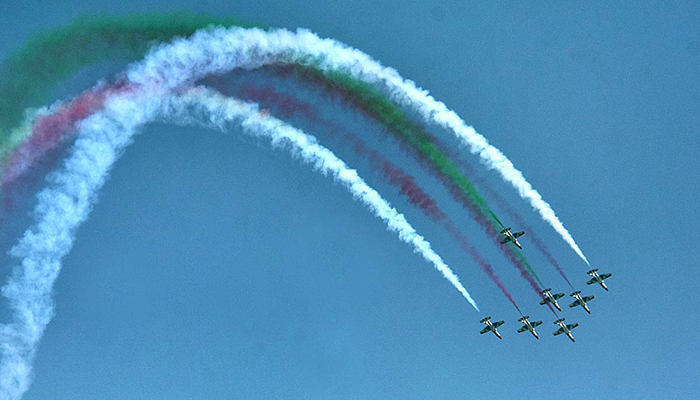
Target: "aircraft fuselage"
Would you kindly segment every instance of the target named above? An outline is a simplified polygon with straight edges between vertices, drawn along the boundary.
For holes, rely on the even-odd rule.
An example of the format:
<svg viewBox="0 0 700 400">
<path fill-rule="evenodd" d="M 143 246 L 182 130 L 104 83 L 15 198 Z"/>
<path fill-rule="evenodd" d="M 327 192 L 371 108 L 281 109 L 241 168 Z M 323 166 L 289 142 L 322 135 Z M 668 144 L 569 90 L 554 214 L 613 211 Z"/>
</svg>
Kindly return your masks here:
<svg viewBox="0 0 700 400">
<path fill-rule="evenodd" d="M 500 339 L 503 339 L 497 330 L 497 329 L 490 320 L 485 322 L 486 324 L 493 333 Z"/>
<path fill-rule="evenodd" d="M 610 291 L 609 290 L 604 281 L 604 278 L 600 276 L 596 269 L 591 270 L 587 273 L 593 278 L 592 281 L 589 281 L 588 284 L 597 283 L 601 285 L 606 291 Z M 607 278 L 610 277 L 610 274 L 603 275 Z"/>
<path fill-rule="evenodd" d="M 549 291 L 548 291 L 544 293 L 544 294 L 548 302 L 552 304 L 560 311 L 562 311 L 561 307 L 558 304 L 557 300 L 553 297 Z"/>
<path fill-rule="evenodd" d="M 535 338 L 538 339 L 539 339 L 539 337 L 534 328 L 529 321 L 528 322 L 526 319 L 525 324 L 527 327 L 528 331 L 530 331 Z"/>
<path fill-rule="evenodd" d="M 509 231 L 511 230 L 507 230 L 505 233 L 516 246 L 520 249 L 522 249 L 522 245 L 518 242 L 517 238 Z"/>
<path fill-rule="evenodd" d="M 593 276 L 597 283 L 599 283 L 606 291 L 610 291 L 609 290 L 604 281 L 598 274 L 599 273 L 595 272 L 594 271 Z"/>
<path fill-rule="evenodd" d="M 558 323 L 563 330 L 563 334 L 564 333 L 569 337 L 572 342 L 575 342 L 575 340 L 571 332 L 564 322 L 562 321 L 560 322 L 558 322 Z"/>
<path fill-rule="evenodd" d="M 591 314 L 591 312 L 586 303 L 581 296 L 580 293 L 576 293 L 573 297 L 576 299 L 588 314 Z"/>
</svg>

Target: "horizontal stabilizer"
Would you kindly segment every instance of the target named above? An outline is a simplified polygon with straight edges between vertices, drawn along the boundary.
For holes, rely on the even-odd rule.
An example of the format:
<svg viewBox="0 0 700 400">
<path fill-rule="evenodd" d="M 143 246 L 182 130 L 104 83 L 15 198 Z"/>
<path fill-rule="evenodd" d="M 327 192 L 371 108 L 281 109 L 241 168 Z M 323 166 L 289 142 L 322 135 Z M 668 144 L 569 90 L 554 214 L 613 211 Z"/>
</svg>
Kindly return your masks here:
<svg viewBox="0 0 700 400">
<path fill-rule="evenodd" d="M 509 227 L 507 228 L 506 228 L 500 232 L 502 234 L 510 230 L 511 228 Z"/>
</svg>

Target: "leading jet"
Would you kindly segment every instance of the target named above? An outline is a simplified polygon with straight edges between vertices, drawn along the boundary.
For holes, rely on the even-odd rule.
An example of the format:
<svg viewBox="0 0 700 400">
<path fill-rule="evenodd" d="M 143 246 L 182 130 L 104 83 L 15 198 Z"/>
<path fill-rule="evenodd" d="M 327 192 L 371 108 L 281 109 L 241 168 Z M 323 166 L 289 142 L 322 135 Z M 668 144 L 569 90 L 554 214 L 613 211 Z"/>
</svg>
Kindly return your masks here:
<svg viewBox="0 0 700 400">
<path fill-rule="evenodd" d="M 562 297 L 564 297 L 564 293 L 556 294 L 551 294 L 551 288 L 548 288 L 541 291 L 545 298 L 539 303 L 542 305 L 549 303 L 553 305 L 560 311 L 562 311 L 561 307 L 558 305 L 557 300 Z"/>
<path fill-rule="evenodd" d="M 513 233 L 510 232 L 511 228 L 509 227 L 504 229 L 499 233 L 505 236 L 504 237 L 500 242 L 501 244 L 505 244 L 509 242 L 513 242 L 519 249 L 522 249 L 522 245 L 518 242 L 517 238 L 521 236 L 526 232 L 522 231 Z"/>
<path fill-rule="evenodd" d="M 527 331 L 531 332 L 536 339 L 540 339 L 534 328 L 542 324 L 542 321 L 535 321 L 531 322 L 528 320 L 530 316 L 523 316 L 522 318 L 518 319 L 518 321 L 524 324 L 517 332 L 520 333 Z"/>
<path fill-rule="evenodd" d="M 598 269 L 593 269 L 589 271 L 586 273 L 592 276 L 592 278 L 587 283 L 587 285 L 591 285 L 597 283 L 598 283 L 607 291 L 609 290 L 607 286 L 605 284 L 604 280 L 612 276 L 608 273 L 600 275 L 597 273 Z"/>
<path fill-rule="evenodd" d="M 503 339 L 497 330 L 498 327 L 504 324 L 504 321 L 490 322 L 491 317 L 489 316 L 479 321 L 482 323 L 486 324 L 486 327 L 481 330 L 479 334 L 483 334 L 489 332 L 493 332 L 499 339 Z"/>
<path fill-rule="evenodd" d="M 594 296 L 588 296 L 582 297 L 581 295 L 581 291 L 575 291 L 575 292 L 570 295 L 570 296 L 575 298 L 576 299 L 573 303 L 569 304 L 569 307 L 572 308 L 578 306 L 582 306 L 587 313 L 591 315 L 591 312 L 586 303 L 591 300 L 594 299 Z"/>
<path fill-rule="evenodd" d="M 565 324 L 564 322 L 565 318 L 562 318 L 554 322 L 554 323 L 559 325 L 561 327 L 552 334 L 555 336 L 559 335 L 563 333 L 564 333 L 569 337 L 572 342 L 575 342 L 575 340 L 572 334 L 571 335 L 571 330 L 578 326 L 578 323 L 569 324 Z"/>
</svg>

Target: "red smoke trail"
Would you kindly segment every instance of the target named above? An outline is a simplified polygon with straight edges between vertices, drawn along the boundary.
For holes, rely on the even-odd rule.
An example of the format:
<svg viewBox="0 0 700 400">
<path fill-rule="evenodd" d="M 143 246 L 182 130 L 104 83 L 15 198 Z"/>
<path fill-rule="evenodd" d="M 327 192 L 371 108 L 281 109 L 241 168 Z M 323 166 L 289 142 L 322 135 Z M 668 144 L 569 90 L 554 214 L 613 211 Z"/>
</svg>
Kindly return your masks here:
<svg viewBox="0 0 700 400">
<path fill-rule="evenodd" d="M 443 174 L 431 163 L 427 162 L 425 158 L 414 149 L 400 141 L 400 146 L 402 150 L 411 155 L 426 169 L 437 178 L 441 180 L 446 187 L 450 189 L 452 196 L 469 211 L 472 216 L 486 232 L 489 236 L 493 238 L 497 247 L 503 252 L 506 257 L 519 271 L 521 275 L 530 285 L 540 299 L 544 299 L 541 288 L 510 248 L 502 245 L 498 239 L 500 236 L 486 218 L 479 212 L 468 198 Z M 376 112 L 368 107 L 364 107 L 362 102 L 352 102 L 352 93 L 347 92 L 344 88 L 333 85 L 332 89 L 337 90 L 335 95 L 327 86 L 328 82 L 318 75 L 309 73 L 304 73 L 299 76 L 303 82 L 320 86 L 328 97 L 340 100 L 343 104 L 359 110 L 372 118 Z M 295 70 L 293 66 L 280 66 L 271 68 L 272 72 L 283 77 L 295 76 Z M 260 101 L 267 100 L 273 100 L 271 93 L 263 92 L 255 93 L 255 89 L 249 87 L 245 89 L 251 91 L 251 95 L 257 94 Z M 437 139 L 424 130 L 422 133 L 431 141 L 437 144 Z M 313 117 L 305 107 L 306 117 Z M 286 98 L 283 102 L 291 104 L 291 100 Z M 443 151 L 445 146 L 441 146 Z"/>
<path fill-rule="evenodd" d="M 118 94 L 131 90 L 128 86 L 122 83 L 111 85 L 104 85 L 85 92 L 67 104 L 61 105 L 49 115 L 38 117 L 34 122 L 31 129 L 31 133 L 27 140 L 18 147 L 3 160 L 2 173 L 0 184 L 4 192 L 9 189 L 10 185 L 24 174 L 48 152 L 58 147 L 64 142 L 72 137 L 71 133 L 75 131 L 76 124 L 91 114 L 103 108 L 105 100 L 113 94 Z"/>
<path fill-rule="evenodd" d="M 497 247 L 501 250 L 509 261 L 515 266 L 537 294 L 543 300 L 542 289 L 511 249 L 502 245 L 498 239 L 500 235 L 465 195 L 443 174 L 431 163 L 427 162 L 425 157 L 402 141 L 399 141 L 402 150 L 411 155 L 426 169 L 434 176 L 442 181 L 445 186 L 450 189 L 452 196 L 469 211 L 472 216 L 486 232 L 489 236 L 493 238 Z M 294 76 L 306 83 L 315 85 L 322 88 L 326 96 L 339 100 L 345 105 L 358 110 L 373 118 L 376 114 L 376 110 L 371 109 L 361 102 L 352 101 L 354 95 L 346 89 L 331 84 L 321 76 L 304 71 L 300 74 L 295 75 L 297 71 L 294 66 L 278 66 L 270 68 L 273 73 L 283 77 Z M 420 133 L 434 144 L 438 144 L 437 139 L 424 130 Z M 440 146 L 442 151 L 446 151 L 444 146 Z"/>
<path fill-rule="evenodd" d="M 277 92 L 271 87 L 257 87 L 250 85 L 244 85 L 240 91 L 243 97 L 262 104 L 275 106 L 282 115 L 287 118 L 295 114 L 300 114 L 306 119 L 323 126 L 332 134 L 339 133 L 345 141 L 349 142 L 356 154 L 368 158 L 372 169 L 381 171 L 386 179 L 391 183 L 399 188 L 401 194 L 406 195 L 411 203 L 421 209 L 423 213 L 435 222 L 442 224 L 450 235 L 454 238 L 463 250 L 471 256 L 514 306 L 518 312 L 522 314 L 515 301 L 491 266 L 461 232 L 456 225 L 426 192 L 416 183 L 414 178 L 373 149 L 368 146 L 355 135 L 346 131 L 336 123 L 321 118 L 313 106 L 289 95 Z"/>
<path fill-rule="evenodd" d="M 458 165 L 466 170 L 466 174 L 472 177 L 472 181 L 478 184 L 482 189 L 486 191 L 489 195 L 498 205 L 502 209 L 517 223 L 519 227 L 526 231 L 529 239 L 539 251 L 543 254 L 550 264 L 552 264 L 558 272 L 572 289 L 575 289 L 569 280 L 567 276 L 559 264 L 530 226 L 528 226 L 521 216 L 515 210 L 511 208 L 507 201 L 500 196 L 495 190 L 488 185 L 483 177 L 477 176 L 471 166 L 457 155 L 447 150 L 450 154 L 450 157 L 457 160 Z M 449 149 L 445 146 L 439 145 L 442 149 Z"/>
</svg>

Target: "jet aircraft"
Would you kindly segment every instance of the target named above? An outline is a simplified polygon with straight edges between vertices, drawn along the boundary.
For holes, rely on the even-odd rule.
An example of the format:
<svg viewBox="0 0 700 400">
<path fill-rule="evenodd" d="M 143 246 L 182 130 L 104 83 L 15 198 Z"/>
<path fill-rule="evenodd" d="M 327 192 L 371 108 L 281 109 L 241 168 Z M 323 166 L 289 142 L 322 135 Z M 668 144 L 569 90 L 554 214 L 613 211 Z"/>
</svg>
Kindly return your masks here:
<svg viewBox="0 0 700 400">
<path fill-rule="evenodd" d="M 591 285 L 597 283 L 598 283 L 607 291 L 609 290 L 604 281 L 606 279 L 612 276 L 608 273 L 600 275 L 597 273 L 598 269 L 593 269 L 589 271 L 586 273 L 592 276 L 592 278 L 587 283 L 587 285 Z"/>
<path fill-rule="evenodd" d="M 575 292 L 570 295 L 570 296 L 575 298 L 576 300 L 568 306 L 571 308 L 578 306 L 582 306 L 588 314 L 592 314 L 586 303 L 591 300 L 594 299 L 594 296 L 588 296 L 582 297 L 581 295 L 581 291 L 575 291 Z"/>
<path fill-rule="evenodd" d="M 542 324 L 542 321 L 535 321 L 531 322 L 528 320 L 530 316 L 523 316 L 522 318 L 518 319 L 518 321 L 524 324 L 517 332 L 520 333 L 527 331 L 530 331 L 536 339 L 540 339 L 534 328 Z"/>
<path fill-rule="evenodd" d="M 509 227 L 501 231 L 500 234 L 504 235 L 504 237 L 501 241 L 500 244 L 505 244 L 509 242 L 513 242 L 519 249 L 522 249 L 522 245 L 518 242 L 517 238 L 523 235 L 524 231 L 513 233 L 510 232 L 511 228 Z"/>
<path fill-rule="evenodd" d="M 491 317 L 489 316 L 479 321 L 482 323 L 486 324 L 486 327 L 481 330 L 479 334 L 483 334 L 489 332 L 493 332 L 499 339 L 503 339 L 497 330 L 497 328 L 503 324 L 504 324 L 504 321 L 490 322 Z"/>
<path fill-rule="evenodd" d="M 552 334 L 555 336 L 559 335 L 563 333 L 564 333 L 569 337 L 572 342 L 575 342 L 575 340 L 572 334 L 571 335 L 571 330 L 578 326 L 578 323 L 569 324 L 565 324 L 564 322 L 565 318 L 562 318 L 554 322 L 554 323 L 559 325 L 561 327 Z"/>
<path fill-rule="evenodd" d="M 551 288 L 547 288 L 542 291 L 542 294 L 546 297 L 539 304 L 544 305 L 548 303 L 552 304 L 560 311 L 562 311 L 560 306 L 558 305 L 557 300 L 562 297 L 564 297 L 564 293 L 556 294 L 551 294 Z"/>
</svg>

